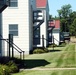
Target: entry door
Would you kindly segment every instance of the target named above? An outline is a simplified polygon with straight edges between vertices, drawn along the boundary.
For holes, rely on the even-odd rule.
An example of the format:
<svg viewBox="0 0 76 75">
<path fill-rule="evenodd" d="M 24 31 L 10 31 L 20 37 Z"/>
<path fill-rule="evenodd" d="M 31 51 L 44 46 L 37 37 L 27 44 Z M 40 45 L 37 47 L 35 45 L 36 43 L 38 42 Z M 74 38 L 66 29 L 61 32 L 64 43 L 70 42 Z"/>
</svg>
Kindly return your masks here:
<svg viewBox="0 0 76 75">
<path fill-rule="evenodd" d="M 34 45 L 39 45 L 40 43 L 40 27 L 38 28 L 34 31 L 33 42 Z"/>
</svg>

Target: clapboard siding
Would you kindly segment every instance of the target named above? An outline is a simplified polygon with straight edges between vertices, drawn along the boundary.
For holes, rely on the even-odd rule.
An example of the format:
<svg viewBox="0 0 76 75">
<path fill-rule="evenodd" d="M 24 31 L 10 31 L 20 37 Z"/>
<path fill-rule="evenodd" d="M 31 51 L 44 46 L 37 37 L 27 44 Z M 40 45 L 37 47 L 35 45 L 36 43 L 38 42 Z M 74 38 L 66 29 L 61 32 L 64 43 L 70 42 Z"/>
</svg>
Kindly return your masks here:
<svg viewBox="0 0 76 75">
<path fill-rule="evenodd" d="M 18 24 L 18 36 L 14 36 L 14 43 L 18 46 L 23 50 L 24 50 L 26 54 L 29 54 L 29 50 L 33 49 L 32 48 L 32 37 L 31 39 L 32 35 L 32 32 L 31 34 L 32 28 L 32 24 L 31 26 L 32 22 L 32 21 L 30 17 L 29 16 L 31 15 L 30 11 L 31 13 L 31 9 L 29 0 L 18 0 L 18 7 L 15 8 L 9 7 L 3 11 L 3 36 L 4 38 L 8 38 L 9 31 L 8 27 L 9 29 L 9 24 Z M 5 51 L 7 51 L 6 49 Z"/>
</svg>

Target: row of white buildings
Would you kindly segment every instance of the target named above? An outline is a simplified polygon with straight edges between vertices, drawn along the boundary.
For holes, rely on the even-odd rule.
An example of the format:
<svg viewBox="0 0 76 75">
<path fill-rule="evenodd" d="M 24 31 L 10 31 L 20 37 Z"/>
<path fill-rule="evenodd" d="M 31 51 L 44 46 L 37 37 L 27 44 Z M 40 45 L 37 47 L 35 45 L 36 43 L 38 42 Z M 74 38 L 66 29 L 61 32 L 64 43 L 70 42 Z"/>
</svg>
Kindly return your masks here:
<svg viewBox="0 0 76 75">
<path fill-rule="evenodd" d="M 21 50 L 25 51 L 25 54 L 29 54 L 30 50 L 33 50 L 33 47 L 42 47 L 42 35 L 44 35 L 44 38 L 48 40 L 48 25 L 49 15 L 49 11 L 48 0 L 10 0 L 11 1 L 8 3 L 6 3 L 10 5 L 5 9 L 1 10 L 1 9 L 0 7 L 1 12 L 0 13 L 0 37 L 1 35 L 0 40 L 0 55 L 4 56 L 8 54 L 8 46 L 6 41 L 2 40 L 2 38 L 7 39 L 8 39 L 8 34 L 13 34 L 13 40 L 14 44 L 16 44 Z M 44 46 L 46 47 L 48 45 L 48 41 L 44 40 Z M 14 50 L 16 54 L 19 54 L 15 51 L 17 50 Z M 57 38 L 59 41 L 59 37 Z M 10 1 L 8 0 L 6 0 L 8 1 Z M 60 35 L 56 35 L 58 36 Z"/>
</svg>

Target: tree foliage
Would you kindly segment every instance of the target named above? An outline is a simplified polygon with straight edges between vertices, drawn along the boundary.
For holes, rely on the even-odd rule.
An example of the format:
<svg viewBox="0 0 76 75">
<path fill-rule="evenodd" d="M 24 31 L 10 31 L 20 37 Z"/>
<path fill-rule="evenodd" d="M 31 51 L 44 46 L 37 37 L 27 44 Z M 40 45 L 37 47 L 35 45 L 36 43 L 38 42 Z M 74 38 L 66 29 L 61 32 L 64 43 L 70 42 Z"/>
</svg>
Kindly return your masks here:
<svg viewBox="0 0 76 75">
<path fill-rule="evenodd" d="M 68 15 L 72 12 L 71 5 L 69 4 L 67 5 L 63 5 L 60 10 L 57 10 L 59 15 L 59 17 L 66 18 L 70 16 Z"/>
<path fill-rule="evenodd" d="M 76 38 L 76 17 L 70 27 L 70 34 L 75 36 Z"/>
<path fill-rule="evenodd" d="M 76 36 L 76 11 L 72 11 L 71 6 L 70 4 L 66 4 L 68 5 L 64 5 L 60 8 L 62 9 L 57 10 L 58 14 L 58 17 L 52 17 L 52 14 L 49 19 L 55 19 L 53 20 L 60 19 L 60 24 L 61 22 L 60 26 L 61 24 L 60 28 L 61 32 L 70 32 L 70 35 Z"/>
<path fill-rule="evenodd" d="M 61 31 L 64 32 L 69 32 L 69 25 L 70 23 L 69 22 L 70 18 L 69 17 L 72 12 L 71 5 L 69 4 L 67 5 L 63 5 L 60 10 L 57 10 L 58 13 L 61 21 Z"/>
</svg>

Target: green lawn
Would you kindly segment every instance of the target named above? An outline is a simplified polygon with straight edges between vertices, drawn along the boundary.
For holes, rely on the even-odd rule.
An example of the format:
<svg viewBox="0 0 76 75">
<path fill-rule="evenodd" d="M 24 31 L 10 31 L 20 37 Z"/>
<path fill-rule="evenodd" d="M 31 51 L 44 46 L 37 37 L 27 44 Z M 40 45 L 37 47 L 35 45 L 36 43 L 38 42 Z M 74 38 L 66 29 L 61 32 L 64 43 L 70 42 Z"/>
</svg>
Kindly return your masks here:
<svg viewBox="0 0 76 75">
<path fill-rule="evenodd" d="M 61 68 L 62 67 L 67 68 L 65 67 L 70 68 L 76 68 L 76 49 L 75 48 L 76 44 L 70 43 L 68 44 L 64 47 L 55 47 L 53 51 L 52 48 L 49 48 L 50 52 L 49 53 L 39 54 L 34 54 L 26 56 L 25 57 L 26 68 L 31 68 L 29 69 L 38 67 L 41 68 Z M 40 71 L 24 71 L 20 73 L 16 74 L 13 75 L 76 75 L 76 74 L 75 70 L 62 70 L 64 71 L 60 70 L 62 71 L 42 71 L 44 72 Z"/>
<path fill-rule="evenodd" d="M 42 67 L 46 67 L 44 68 L 48 67 L 52 68 L 50 67 L 76 67 L 75 59 L 76 61 L 75 54 L 76 56 L 75 48 L 75 44 L 69 44 L 67 45 L 65 46 L 67 47 L 56 47 L 53 51 L 51 48 L 51 52 L 42 54 L 36 54 L 30 55 L 25 57 L 27 67 L 26 65 L 27 68 Z"/>
<path fill-rule="evenodd" d="M 23 71 L 19 73 L 15 74 L 12 75 L 76 75 L 76 71 L 74 70 L 63 70 L 57 71 L 53 70 L 55 71 L 49 71 L 51 70 L 47 71 L 46 70 L 44 71 L 39 71 L 36 70 L 32 71 Z"/>
</svg>

